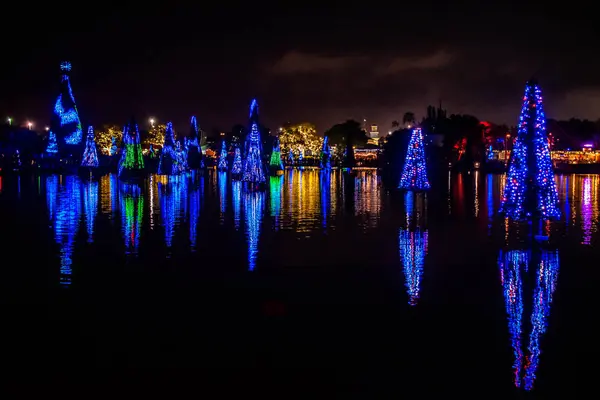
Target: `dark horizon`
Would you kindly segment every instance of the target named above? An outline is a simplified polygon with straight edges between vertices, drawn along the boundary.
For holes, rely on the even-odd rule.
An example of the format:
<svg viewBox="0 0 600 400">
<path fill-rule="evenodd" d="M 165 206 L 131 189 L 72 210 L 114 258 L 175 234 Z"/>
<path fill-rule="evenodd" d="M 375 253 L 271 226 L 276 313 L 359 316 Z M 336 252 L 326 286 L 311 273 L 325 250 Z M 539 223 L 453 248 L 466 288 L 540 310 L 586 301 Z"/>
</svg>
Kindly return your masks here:
<svg viewBox="0 0 600 400">
<path fill-rule="evenodd" d="M 172 121 L 177 130 L 186 130 L 192 114 L 206 132 L 216 128 L 227 131 L 236 123 L 246 123 L 251 98 L 258 98 L 263 124 L 274 130 L 283 123 L 314 122 L 319 133 L 348 118 L 377 124 L 383 133 L 408 110 L 423 117 L 427 106 L 442 103 L 449 114 L 469 114 L 488 121 L 511 126 L 517 123 L 525 82 L 534 75 L 539 81 L 546 99 L 547 118 L 564 119 L 575 117 L 596 120 L 600 115 L 600 61 L 593 50 L 596 36 L 585 16 L 569 13 L 567 21 L 564 9 L 548 10 L 541 16 L 534 7 L 519 6 L 520 15 L 511 14 L 513 6 L 488 4 L 461 9 L 419 3 L 403 9 L 325 8 L 287 11 L 271 6 L 213 6 L 192 7 L 173 4 L 154 8 L 134 2 L 114 8 L 91 6 L 87 15 L 69 11 L 57 18 L 55 7 L 43 6 L 31 11 L 11 9 L 12 18 L 0 28 L 9 39 L 6 51 L 14 60 L 4 65 L 0 111 L 22 125 L 30 118 L 39 130 L 49 123 L 60 80 L 59 63 L 67 59 L 73 64 L 72 87 L 83 124 L 123 124 L 134 114 L 142 127 L 152 116 L 159 122 Z M 538 44 L 522 38 L 529 32 L 537 32 L 542 39 Z M 532 19 L 540 25 L 536 31 L 519 28 Z M 13 38 L 14 32 L 29 32 Z"/>
</svg>

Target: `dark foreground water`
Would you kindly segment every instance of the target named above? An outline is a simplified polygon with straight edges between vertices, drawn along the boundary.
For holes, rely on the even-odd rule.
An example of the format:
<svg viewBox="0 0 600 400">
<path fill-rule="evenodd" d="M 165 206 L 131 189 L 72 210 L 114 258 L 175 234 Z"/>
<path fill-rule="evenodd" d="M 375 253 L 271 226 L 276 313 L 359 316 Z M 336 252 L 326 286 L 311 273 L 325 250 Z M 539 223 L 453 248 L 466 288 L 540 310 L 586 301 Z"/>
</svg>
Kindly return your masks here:
<svg viewBox="0 0 600 400">
<path fill-rule="evenodd" d="M 423 395 L 433 391 L 451 394 L 479 393 L 482 397 L 544 396 L 560 393 L 576 398 L 595 386 L 599 350 L 598 319 L 600 177 L 596 175 L 557 176 L 563 219 L 542 228 L 551 238 L 540 246 L 523 240 L 526 229 L 492 217 L 498 207 L 504 176 L 475 173 L 443 176 L 434 181 L 434 189 L 425 196 L 386 191 L 375 171 L 361 170 L 355 179 L 338 172 L 292 171 L 270 180 L 265 193 L 246 193 L 239 182 L 231 182 L 225 174 L 209 171 L 203 177 L 175 178 L 153 176 L 139 186 L 121 183 L 112 174 L 93 180 L 71 176 L 0 176 L 1 288 L 4 339 L 1 361 L 6 368 L 45 368 L 49 376 L 74 381 L 87 367 L 107 367 L 112 373 L 125 367 L 243 368 L 224 374 L 239 384 L 252 370 L 258 386 L 285 382 L 304 387 L 366 388 L 384 393 Z M 318 379 L 297 368 L 319 369 Z"/>
</svg>

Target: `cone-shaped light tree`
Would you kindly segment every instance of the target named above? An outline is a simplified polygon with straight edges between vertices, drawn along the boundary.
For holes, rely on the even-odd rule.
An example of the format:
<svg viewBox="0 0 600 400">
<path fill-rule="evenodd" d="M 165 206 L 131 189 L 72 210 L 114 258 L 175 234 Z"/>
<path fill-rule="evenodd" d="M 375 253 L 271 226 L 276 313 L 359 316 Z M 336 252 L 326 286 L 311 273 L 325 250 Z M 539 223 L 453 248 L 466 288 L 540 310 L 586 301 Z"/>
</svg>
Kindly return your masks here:
<svg viewBox="0 0 600 400">
<path fill-rule="evenodd" d="M 85 151 L 84 149 L 83 156 L 81 166 L 86 167 L 98 167 L 99 163 L 94 135 L 94 131 L 92 126 L 89 126 L 87 135 L 86 140 Z"/>
<path fill-rule="evenodd" d="M 323 145 L 321 153 L 320 168 L 323 169 L 330 169 L 331 167 L 331 150 L 328 141 L 328 136 L 325 136 L 323 141 Z"/>
<path fill-rule="evenodd" d="M 235 147 L 234 157 L 232 166 L 231 171 L 232 174 L 232 178 L 240 180 L 239 179 L 241 176 L 242 170 L 243 164 L 242 166 L 241 152 L 239 147 Z"/>
<path fill-rule="evenodd" d="M 203 160 L 202 153 L 200 145 L 201 140 L 200 135 L 200 131 L 198 127 L 196 117 L 192 115 L 190 126 L 190 132 L 188 138 L 188 152 L 187 161 L 189 169 L 193 170 L 197 170 L 203 168 Z"/>
<path fill-rule="evenodd" d="M 280 143 L 278 138 L 277 137 L 274 141 L 272 153 L 271 154 L 269 166 L 271 170 L 283 170 L 283 165 L 281 160 L 281 156 Z"/>
<path fill-rule="evenodd" d="M 218 163 L 218 170 L 221 171 L 227 171 L 227 149 L 226 145 L 225 140 L 222 140 L 221 150 L 220 151 Z"/>
<path fill-rule="evenodd" d="M 289 165 L 293 165 L 294 163 L 294 154 L 292 149 L 290 149 L 288 155 L 288 161 Z"/>
<path fill-rule="evenodd" d="M 76 105 L 70 82 L 71 62 L 64 61 L 60 64 L 61 76 L 60 92 L 54 104 L 54 108 L 51 123 L 51 129 L 58 137 L 60 149 L 63 144 L 70 145 L 80 145 L 82 141 L 83 133 L 78 111 Z"/>
<path fill-rule="evenodd" d="M 258 104 L 255 98 L 253 99 L 250 108 L 250 131 L 246 139 L 246 144 L 247 154 L 244 163 L 242 181 L 255 184 L 264 184 L 266 181 L 261 152 L 261 147 L 260 132 L 258 126 Z"/>
<path fill-rule="evenodd" d="M 119 163 L 119 178 L 128 174 L 142 172 L 144 168 L 144 163 L 138 126 L 134 119 L 133 119 L 124 127 L 121 157 Z"/>
<path fill-rule="evenodd" d="M 58 145 L 56 135 L 51 129 L 49 132 L 48 141 L 48 143 L 46 148 L 46 152 L 49 156 L 53 156 L 57 154 L 58 152 Z"/>
<path fill-rule="evenodd" d="M 520 220 L 532 217 L 549 219 L 560 217 L 558 198 L 546 129 L 546 118 L 544 113 L 542 93 L 536 81 L 531 79 L 526 85 L 521 112 L 518 125 L 518 131 L 511 155 L 510 165 L 502 198 L 500 212 L 515 220 Z"/>
<path fill-rule="evenodd" d="M 424 146 L 424 139 L 422 129 L 417 127 L 413 129 L 408 146 L 405 160 L 399 186 L 400 189 L 409 190 L 427 190 L 431 187 L 427 175 L 427 170 Z"/>
<path fill-rule="evenodd" d="M 172 175 L 178 173 L 176 166 L 177 166 L 177 155 L 175 147 L 174 133 L 172 123 L 168 122 L 166 125 L 166 129 L 163 146 L 159 162 L 158 170 L 158 174 L 165 175 Z"/>
</svg>

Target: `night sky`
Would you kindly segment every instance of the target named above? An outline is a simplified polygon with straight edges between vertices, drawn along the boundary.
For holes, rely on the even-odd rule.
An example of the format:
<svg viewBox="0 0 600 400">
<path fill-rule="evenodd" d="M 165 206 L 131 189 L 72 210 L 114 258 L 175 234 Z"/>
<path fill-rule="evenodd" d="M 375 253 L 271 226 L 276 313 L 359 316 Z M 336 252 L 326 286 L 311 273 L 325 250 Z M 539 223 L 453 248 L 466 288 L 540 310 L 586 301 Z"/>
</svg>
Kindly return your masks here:
<svg viewBox="0 0 600 400">
<path fill-rule="evenodd" d="M 246 123 L 249 101 L 257 96 L 263 122 L 273 130 L 286 121 L 315 123 L 319 132 L 344 119 L 367 119 L 385 131 L 408 110 L 422 117 L 428 104 L 436 104 L 441 100 L 450 113 L 467 113 L 489 121 L 514 125 L 518 116 L 524 82 L 535 74 L 545 93 L 547 117 L 556 118 L 582 117 L 593 119 L 600 117 L 600 80 L 595 13 L 582 8 L 581 13 L 558 7 L 541 16 L 535 7 L 512 4 L 463 7 L 428 6 L 422 1 L 407 5 L 370 7 L 370 1 L 346 9 L 329 7 L 284 9 L 253 2 L 209 6 L 198 3 L 193 8 L 171 0 L 168 6 L 153 6 L 151 2 L 123 5 L 116 9 L 88 2 L 70 12 L 67 3 L 24 7 L 12 5 L 4 12 L 1 29 L 4 51 L 0 111 L 23 125 L 28 117 L 39 127 L 48 123 L 58 86 L 60 60 L 67 59 L 73 64 L 72 85 L 83 124 L 123 123 L 133 114 L 143 123 L 152 115 L 160 121 L 172 120 L 176 128 L 186 129 L 190 115 L 196 115 L 203 129 L 229 130 L 234 123 Z"/>
</svg>

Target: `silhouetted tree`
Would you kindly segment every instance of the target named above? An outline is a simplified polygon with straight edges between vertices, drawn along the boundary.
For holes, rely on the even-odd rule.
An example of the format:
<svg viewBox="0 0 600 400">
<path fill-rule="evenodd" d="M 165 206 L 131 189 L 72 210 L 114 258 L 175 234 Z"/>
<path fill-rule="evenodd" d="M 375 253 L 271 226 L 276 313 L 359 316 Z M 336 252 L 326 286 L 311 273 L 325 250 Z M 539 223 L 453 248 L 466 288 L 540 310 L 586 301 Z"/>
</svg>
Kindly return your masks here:
<svg viewBox="0 0 600 400">
<path fill-rule="evenodd" d="M 340 145 L 345 148 L 348 144 L 352 146 L 363 146 L 368 142 L 368 137 L 366 133 L 362 128 L 359 122 L 353 120 L 349 120 L 343 123 L 335 125 L 325 132 L 325 136 L 328 136 L 330 144 L 335 145 Z"/>
</svg>

